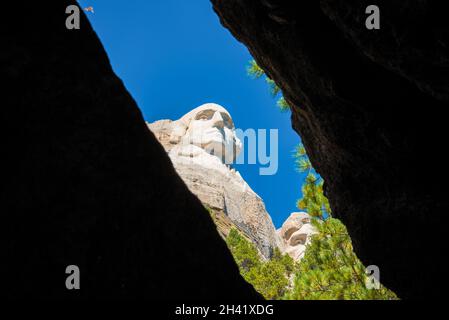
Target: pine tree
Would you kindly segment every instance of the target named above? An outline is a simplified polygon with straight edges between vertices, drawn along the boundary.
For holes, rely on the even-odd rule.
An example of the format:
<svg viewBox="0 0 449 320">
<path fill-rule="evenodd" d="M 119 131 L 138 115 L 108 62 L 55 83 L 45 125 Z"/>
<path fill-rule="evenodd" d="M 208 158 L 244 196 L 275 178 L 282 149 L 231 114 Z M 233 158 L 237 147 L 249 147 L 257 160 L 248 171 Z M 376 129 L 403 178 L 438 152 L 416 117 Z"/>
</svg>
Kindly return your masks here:
<svg viewBox="0 0 449 320">
<path fill-rule="evenodd" d="M 240 233 L 237 229 L 233 228 L 226 239 L 226 242 L 240 270 L 241 274 L 247 282 L 253 285 L 255 289 L 267 299 L 271 300 L 276 299 L 281 299 L 286 293 L 289 283 L 289 277 L 295 269 L 295 265 L 293 259 L 287 255 L 282 255 L 279 249 L 275 249 L 271 258 L 267 261 L 262 260 L 254 244 L 249 241 L 244 237 Z"/>
<path fill-rule="evenodd" d="M 294 154 L 296 170 L 300 172 L 308 172 L 308 173 L 302 187 L 302 191 L 303 197 L 297 201 L 297 207 L 302 210 L 306 211 L 310 216 L 325 220 L 330 215 L 331 211 L 330 205 L 328 200 L 324 195 L 323 191 L 324 181 L 318 176 L 314 174 L 312 165 L 306 153 L 306 151 L 303 145 L 299 144 L 295 149 Z"/>
<path fill-rule="evenodd" d="M 297 203 L 298 208 L 306 211 L 313 217 L 312 222 L 318 233 L 312 236 L 311 242 L 308 246 L 296 272 L 293 290 L 286 295 L 285 299 L 303 300 L 328 299 L 397 299 L 394 293 L 382 286 L 378 289 L 368 289 L 366 285 L 367 277 L 365 273 L 365 268 L 353 251 L 351 240 L 346 228 L 339 220 L 331 217 L 331 209 L 328 201 L 323 192 L 324 181 L 314 173 L 312 166 L 303 145 L 299 145 L 295 151 L 296 167 L 299 172 L 309 172 L 302 187 L 303 196 Z"/>
<path fill-rule="evenodd" d="M 366 300 L 392 300 L 397 298 L 394 293 L 382 286 L 378 289 L 368 289 L 366 285 L 367 277 L 365 273 L 365 268 L 354 253 L 349 235 L 345 227 L 338 219 L 330 218 L 323 221 L 315 218 L 312 222 L 319 233 L 313 236 L 311 242 L 308 246 L 304 257 L 299 264 L 295 277 L 293 290 L 287 294 L 286 299 L 299 300 L 333 300 L 337 299 Z"/>
<path fill-rule="evenodd" d="M 252 243 L 248 241 L 234 228 L 232 228 L 229 233 L 228 237 L 226 239 L 227 244 L 231 251 L 233 255 L 235 260 L 239 267 L 244 278 L 252 269 L 258 269 L 261 264 L 261 260 L 258 252 L 256 248 Z"/>
<path fill-rule="evenodd" d="M 305 299 L 309 300 L 320 299 L 398 299 L 394 293 L 382 286 L 378 289 L 367 289 L 366 284 L 367 276 L 365 272 L 365 268 L 353 251 L 351 239 L 344 225 L 338 219 L 332 218 L 330 204 L 323 191 L 324 181 L 314 170 L 303 145 L 299 144 L 294 151 L 295 166 L 298 171 L 308 173 L 302 187 L 302 198 L 297 201 L 297 208 L 305 211 L 313 218 L 312 223 L 318 232 L 312 239 L 306 250 L 305 255 L 299 264 L 295 263 L 288 255 L 282 255 L 279 251 L 275 251 L 271 260 L 267 263 L 259 262 L 248 269 L 244 268 L 242 257 L 236 258 L 245 278 L 249 282 L 268 299 Z M 281 91 L 274 81 L 266 76 L 264 72 L 253 59 L 247 69 L 249 75 L 257 80 L 265 75 L 265 79 L 269 86 L 271 94 L 275 97 L 280 96 L 277 105 L 283 112 L 290 109 Z M 294 286 L 289 292 L 287 278 L 294 272 Z M 233 254 L 239 256 L 245 251 L 240 250 Z M 282 271 L 285 277 L 281 277 Z"/>
<path fill-rule="evenodd" d="M 258 79 L 265 75 L 265 73 L 258 65 L 255 60 L 251 60 L 249 63 L 249 65 L 247 67 L 247 71 L 248 75 L 255 79 Z"/>
<path fill-rule="evenodd" d="M 290 110 L 290 108 L 281 91 L 279 87 L 275 82 L 266 75 L 263 69 L 259 66 L 255 60 L 251 60 L 247 68 L 247 72 L 249 76 L 255 79 L 258 79 L 265 76 L 265 80 L 269 86 L 270 92 L 273 97 L 277 97 L 280 96 L 277 101 L 277 105 L 282 112 Z"/>
<path fill-rule="evenodd" d="M 316 176 L 315 174 L 309 173 L 306 178 L 302 188 L 303 197 L 297 201 L 297 207 L 302 210 L 306 211 L 310 216 L 318 218 L 324 220 L 329 216 L 331 211 L 330 206 L 328 199 L 324 196 L 323 191 L 323 187 L 324 181 Z"/>
<path fill-rule="evenodd" d="M 284 97 L 283 96 L 277 101 L 277 105 L 282 112 L 284 112 L 290 110 L 290 107 Z"/>
</svg>

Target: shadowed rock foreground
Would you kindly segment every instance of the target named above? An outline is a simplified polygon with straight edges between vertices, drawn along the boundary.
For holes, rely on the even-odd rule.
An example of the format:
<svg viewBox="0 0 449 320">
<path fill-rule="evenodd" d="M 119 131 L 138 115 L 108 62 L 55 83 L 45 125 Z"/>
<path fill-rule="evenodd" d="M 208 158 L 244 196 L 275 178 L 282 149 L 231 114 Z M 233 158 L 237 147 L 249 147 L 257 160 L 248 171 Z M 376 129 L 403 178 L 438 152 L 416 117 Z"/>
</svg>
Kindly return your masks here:
<svg viewBox="0 0 449 320">
<path fill-rule="evenodd" d="M 163 148 L 149 131 L 134 101 L 112 70 L 103 47 L 82 13 L 81 30 L 66 30 L 65 25 L 67 0 L 52 4 L 6 5 L 0 30 L 3 43 L 0 62 L 3 87 L 1 112 L 3 130 L 1 211 L 2 295 L 8 297 L 63 298 L 144 298 L 182 300 L 213 299 L 258 299 L 259 295 L 242 279 L 232 258 L 209 216 L 197 198 L 193 196 L 175 172 Z M 81 270 L 81 290 L 67 290 L 65 268 L 73 263 Z"/>
<path fill-rule="evenodd" d="M 365 8 L 372 3 L 365 1 L 329 0 L 313 1 L 249 0 L 211 0 L 223 24 L 235 37 L 246 45 L 257 62 L 280 87 L 292 109 L 293 128 L 300 134 L 313 165 L 326 182 L 325 188 L 335 216 L 345 223 L 352 237 L 355 250 L 365 265 L 376 265 L 380 267 L 382 283 L 394 291 L 402 298 L 437 298 L 447 283 L 443 261 L 445 254 L 448 204 L 446 183 L 448 158 L 446 150 L 447 122 L 446 112 L 449 105 L 449 22 L 441 5 L 431 1 L 377 1 L 381 14 L 381 30 L 370 31 L 365 28 Z"/>
</svg>

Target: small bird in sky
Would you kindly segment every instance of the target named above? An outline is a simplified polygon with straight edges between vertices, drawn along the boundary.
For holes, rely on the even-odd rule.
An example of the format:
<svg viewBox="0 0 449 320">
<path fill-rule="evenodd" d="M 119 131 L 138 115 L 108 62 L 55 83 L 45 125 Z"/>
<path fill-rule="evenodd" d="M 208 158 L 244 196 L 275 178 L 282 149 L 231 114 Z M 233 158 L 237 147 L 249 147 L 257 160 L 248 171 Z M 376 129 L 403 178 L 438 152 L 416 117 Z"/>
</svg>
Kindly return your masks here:
<svg viewBox="0 0 449 320">
<path fill-rule="evenodd" d="M 90 6 L 83 9 L 88 12 L 94 13 L 94 10 L 92 6 Z"/>
</svg>

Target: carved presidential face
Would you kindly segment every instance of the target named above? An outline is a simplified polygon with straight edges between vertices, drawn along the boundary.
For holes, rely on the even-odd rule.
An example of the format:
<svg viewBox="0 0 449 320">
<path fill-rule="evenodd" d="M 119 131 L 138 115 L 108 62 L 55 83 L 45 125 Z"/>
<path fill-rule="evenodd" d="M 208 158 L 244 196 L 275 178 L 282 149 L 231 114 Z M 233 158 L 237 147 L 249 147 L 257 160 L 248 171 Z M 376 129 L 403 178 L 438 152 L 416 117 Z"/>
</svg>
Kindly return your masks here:
<svg viewBox="0 0 449 320">
<path fill-rule="evenodd" d="M 310 243 L 312 235 L 316 234 L 316 231 L 312 224 L 311 225 L 310 216 L 306 213 L 300 212 L 298 213 L 292 213 L 290 217 L 285 221 L 281 229 L 281 235 L 284 242 L 286 251 L 295 261 L 299 261 L 304 255 L 306 248 L 306 246 Z"/>
<path fill-rule="evenodd" d="M 210 154 L 217 156 L 225 163 L 232 163 L 240 151 L 241 147 L 241 141 L 236 137 L 234 125 L 231 117 L 228 111 L 219 105 L 213 104 L 206 104 L 193 110 L 180 119 L 186 127 L 185 133 L 180 141 L 182 145 L 194 145 L 200 147 Z"/>
</svg>

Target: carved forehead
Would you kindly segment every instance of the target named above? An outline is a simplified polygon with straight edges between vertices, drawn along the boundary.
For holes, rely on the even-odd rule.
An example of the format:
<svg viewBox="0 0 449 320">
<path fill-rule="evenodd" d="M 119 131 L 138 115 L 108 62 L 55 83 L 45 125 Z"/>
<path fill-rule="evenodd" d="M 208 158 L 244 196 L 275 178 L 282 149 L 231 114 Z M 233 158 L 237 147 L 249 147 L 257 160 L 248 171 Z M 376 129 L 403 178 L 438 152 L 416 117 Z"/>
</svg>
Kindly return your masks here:
<svg viewBox="0 0 449 320">
<path fill-rule="evenodd" d="M 194 119 L 197 114 L 204 111 L 209 111 L 209 110 L 214 112 L 218 111 L 222 113 L 225 113 L 232 119 L 228 111 L 223 107 L 217 104 L 212 103 L 208 103 L 203 105 L 202 105 L 192 110 L 183 116 L 180 120 L 184 122 L 187 126 L 189 124 L 192 119 Z"/>
</svg>

